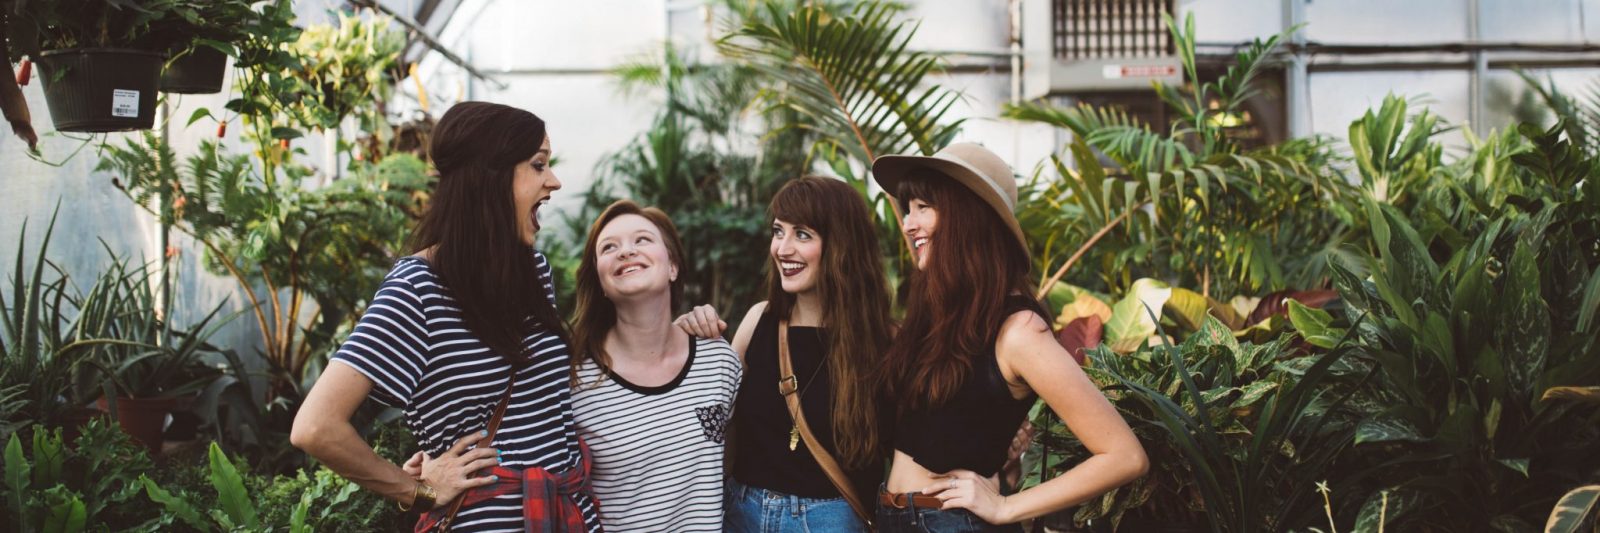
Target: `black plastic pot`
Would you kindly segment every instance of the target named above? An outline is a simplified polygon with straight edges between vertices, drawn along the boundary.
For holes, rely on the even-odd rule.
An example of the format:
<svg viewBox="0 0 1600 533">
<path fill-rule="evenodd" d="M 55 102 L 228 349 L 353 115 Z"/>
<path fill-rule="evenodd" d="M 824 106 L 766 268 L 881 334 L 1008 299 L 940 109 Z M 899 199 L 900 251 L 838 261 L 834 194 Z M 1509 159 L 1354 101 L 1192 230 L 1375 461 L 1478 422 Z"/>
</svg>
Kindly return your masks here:
<svg viewBox="0 0 1600 533">
<path fill-rule="evenodd" d="M 70 132 L 106 132 L 151 129 L 154 123 L 158 83 L 165 54 L 132 49 L 86 48 L 43 51 L 38 59 L 47 106 L 56 130 Z"/>
<path fill-rule="evenodd" d="M 162 92 L 182 94 L 212 94 L 221 92 L 226 72 L 227 56 L 222 52 L 207 46 L 197 46 L 188 52 L 174 58 L 167 66 L 160 79 L 160 88 Z"/>
</svg>

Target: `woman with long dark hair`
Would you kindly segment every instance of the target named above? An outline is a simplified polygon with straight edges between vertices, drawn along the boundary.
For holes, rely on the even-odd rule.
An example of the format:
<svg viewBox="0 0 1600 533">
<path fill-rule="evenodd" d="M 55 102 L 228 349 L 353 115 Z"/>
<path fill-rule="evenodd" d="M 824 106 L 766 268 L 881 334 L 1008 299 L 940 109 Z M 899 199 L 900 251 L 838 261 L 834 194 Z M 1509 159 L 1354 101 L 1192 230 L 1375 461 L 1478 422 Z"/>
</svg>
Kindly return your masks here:
<svg viewBox="0 0 1600 533">
<path fill-rule="evenodd" d="M 428 209 L 411 238 L 412 255 L 398 259 L 363 316 L 308 395 L 296 417 L 290 441 L 344 477 L 397 502 L 400 508 L 426 510 L 417 530 L 490 531 L 542 526 L 554 530 L 600 530 L 598 506 L 588 487 L 589 456 L 577 435 L 567 377 L 568 335 L 555 309 L 550 269 L 543 255 L 534 249 L 541 207 L 562 184 L 550 168 L 551 144 L 543 121 L 527 111 L 492 103 L 464 102 L 449 108 L 432 132 L 430 154 L 440 176 Z M 352 414 L 367 397 L 404 410 L 406 424 L 423 451 L 417 478 L 377 455 L 348 422 Z"/>
<path fill-rule="evenodd" d="M 978 145 L 960 142 L 932 156 L 885 156 L 874 162 L 873 176 L 886 191 L 893 191 L 904 212 L 903 228 L 918 269 L 910 275 L 904 321 L 882 367 L 882 384 L 895 403 L 892 468 L 878 502 L 876 526 L 882 531 L 1021 531 L 1015 523 L 1079 504 L 1140 476 L 1147 468 L 1147 456 L 1126 423 L 1053 336 L 1047 311 L 1033 297 L 1026 240 L 1015 217 L 1016 183 L 1011 170 L 999 157 Z M 1015 494 L 1001 495 L 996 479 L 1012 439 L 1036 398 L 1042 398 L 1092 454 L 1091 458 L 1046 483 Z"/>
<path fill-rule="evenodd" d="M 665 212 L 623 200 L 609 205 L 590 227 L 578 270 L 572 368 L 574 406 L 579 435 L 592 447 L 594 457 L 593 490 L 605 504 L 600 515 L 607 531 L 722 531 L 724 434 L 741 378 L 740 359 L 725 340 L 713 335 L 698 339 L 673 325 L 672 312 L 681 305 L 680 267 L 686 259 L 677 230 Z"/>
<path fill-rule="evenodd" d="M 735 409 L 732 471 L 728 483 L 727 531 L 867 531 L 875 488 L 881 479 L 888 440 L 881 427 L 883 401 L 870 377 L 890 343 L 893 326 L 879 240 L 864 199 L 854 188 L 839 179 L 804 177 L 787 182 L 773 197 L 769 210 L 770 238 L 766 301 L 754 304 L 739 325 L 732 344 L 743 355 L 747 366 Z M 691 315 L 682 321 L 694 328 L 713 327 L 718 321 Z"/>
</svg>

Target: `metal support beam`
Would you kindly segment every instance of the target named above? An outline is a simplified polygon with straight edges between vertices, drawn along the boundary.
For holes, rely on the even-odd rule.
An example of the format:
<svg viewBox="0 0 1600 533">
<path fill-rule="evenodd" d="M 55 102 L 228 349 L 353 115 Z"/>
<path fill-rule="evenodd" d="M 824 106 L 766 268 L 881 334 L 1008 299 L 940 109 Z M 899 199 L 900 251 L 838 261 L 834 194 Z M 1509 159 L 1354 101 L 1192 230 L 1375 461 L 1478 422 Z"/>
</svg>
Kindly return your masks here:
<svg viewBox="0 0 1600 533">
<path fill-rule="evenodd" d="M 1313 132 L 1312 118 L 1310 110 L 1309 81 L 1309 59 L 1302 49 L 1307 42 L 1304 30 L 1297 27 L 1305 22 L 1304 0 L 1283 0 L 1284 22 L 1284 29 L 1298 28 L 1290 35 L 1290 43 L 1294 49 L 1300 49 L 1291 52 L 1288 65 L 1285 71 L 1285 79 L 1287 122 L 1289 136 L 1293 138 L 1309 137 Z"/>
<path fill-rule="evenodd" d="M 500 90 L 506 89 L 507 85 L 491 76 L 479 70 L 469 62 L 454 53 L 430 34 L 425 28 L 407 16 L 396 12 L 380 4 L 375 0 L 347 0 L 350 4 L 373 9 L 389 16 L 409 29 L 413 34 L 430 48 L 437 52 L 447 60 L 461 67 L 474 77 L 490 83 Z"/>
</svg>

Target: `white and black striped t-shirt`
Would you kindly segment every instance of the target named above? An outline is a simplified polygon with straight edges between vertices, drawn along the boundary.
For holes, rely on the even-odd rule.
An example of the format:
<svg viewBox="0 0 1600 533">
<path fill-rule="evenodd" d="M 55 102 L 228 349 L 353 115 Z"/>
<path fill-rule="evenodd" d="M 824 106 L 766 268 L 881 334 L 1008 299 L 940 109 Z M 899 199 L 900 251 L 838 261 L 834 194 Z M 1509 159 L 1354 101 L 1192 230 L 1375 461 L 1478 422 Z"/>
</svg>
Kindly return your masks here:
<svg viewBox="0 0 1600 533">
<path fill-rule="evenodd" d="M 683 369 L 670 383 L 656 387 L 640 387 L 598 367 L 591 359 L 579 368 L 579 385 L 572 390 L 579 432 L 594 454 L 592 481 L 595 494 L 601 503 L 602 522 L 608 532 L 631 531 L 722 531 L 724 435 L 742 374 L 738 356 L 724 339 L 691 339 L 689 355 Z"/>
<path fill-rule="evenodd" d="M 484 430 L 506 388 L 510 366 L 466 328 L 461 312 L 430 266 L 418 257 L 404 257 L 395 264 L 350 336 L 333 358 L 373 380 L 372 397 L 383 404 L 404 409 L 405 423 L 424 451 L 437 456 L 463 436 Z M 518 371 L 515 387 L 493 444 L 502 454 L 502 466 L 514 469 L 540 467 L 554 472 L 577 466 L 580 455 L 568 378 L 568 347 L 558 336 L 541 328 L 523 340 L 523 345 L 533 353 L 533 363 Z M 452 531 L 523 531 L 522 503 L 519 495 L 508 495 L 460 509 Z M 573 497 L 591 531 L 599 531 L 600 523 L 594 501 L 582 494 Z M 540 277 L 548 297 L 555 301 L 549 266 L 543 255 L 535 252 Z"/>
</svg>

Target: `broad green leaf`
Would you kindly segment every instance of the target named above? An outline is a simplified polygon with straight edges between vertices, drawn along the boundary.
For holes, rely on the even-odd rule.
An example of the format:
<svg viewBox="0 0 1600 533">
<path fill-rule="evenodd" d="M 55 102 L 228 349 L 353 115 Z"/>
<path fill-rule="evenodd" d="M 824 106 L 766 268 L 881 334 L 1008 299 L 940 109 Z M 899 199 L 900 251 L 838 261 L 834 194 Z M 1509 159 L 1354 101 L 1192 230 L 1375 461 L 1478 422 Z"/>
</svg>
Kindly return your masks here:
<svg viewBox="0 0 1600 533">
<path fill-rule="evenodd" d="M 1357 520 L 1352 529 L 1353 533 L 1377 533 L 1381 531 L 1397 531 L 1387 526 L 1395 523 L 1396 518 L 1402 515 L 1417 504 L 1417 499 L 1408 492 L 1393 490 L 1383 490 L 1371 495 L 1363 505 L 1359 513 Z"/>
<path fill-rule="evenodd" d="M 1551 512 L 1545 526 L 1544 533 L 1578 533 L 1592 528 L 1595 521 L 1594 515 L 1600 507 L 1600 485 L 1589 485 L 1576 488 L 1568 492 L 1560 498 Z"/>
<path fill-rule="evenodd" d="M 13 512 L 26 512 L 24 495 L 28 494 L 31 467 L 23 455 L 22 448 L 18 435 L 13 432 L 5 448 L 4 456 L 8 503 Z"/>
<path fill-rule="evenodd" d="M 1260 303 L 1261 298 L 1257 297 L 1239 296 L 1234 296 L 1228 303 L 1238 317 L 1240 317 L 1241 324 L 1232 328 L 1239 329 L 1251 324 L 1243 324 L 1242 321 L 1251 314 Z"/>
<path fill-rule="evenodd" d="M 84 531 L 86 519 L 86 509 L 82 500 L 76 496 L 70 496 L 67 500 L 55 505 L 51 506 L 43 524 L 42 533 L 78 533 Z"/>
<path fill-rule="evenodd" d="M 1562 400 L 1578 401 L 1590 403 L 1600 403 L 1600 386 L 1560 386 L 1547 389 L 1541 397 L 1541 401 Z"/>
<path fill-rule="evenodd" d="M 1499 344 L 1505 359 L 1506 372 L 1511 390 L 1520 395 L 1528 395 L 1545 368 L 1551 336 L 1551 321 L 1548 309 L 1541 295 L 1540 275 L 1536 247 L 1527 240 L 1519 241 L 1510 266 L 1503 297 L 1503 319 L 1499 325 Z"/>
<path fill-rule="evenodd" d="M 1259 380 L 1249 384 L 1243 388 L 1241 396 L 1232 403 L 1231 408 L 1236 410 L 1251 407 L 1267 394 L 1272 391 L 1278 388 L 1278 382 L 1267 380 Z"/>
<path fill-rule="evenodd" d="M 1589 332 L 1597 312 L 1600 311 L 1600 268 L 1597 268 L 1590 276 L 1585 286 L 1580 306 L 1578 310 L 1577 332 L 1582 333 Z"/>
<path fill-rule="evenodd" d="M 1170 297 L 1166 303 L 1165 311 L 1182 327 L 1192 331 L 1200 328 L 1203 320 L 1208 316 L 1208 310 L 1209 306 L 1206 298 L 1200 294 L 1184 288 L 1173 288 Z"/>
<path fill-rule="evenodd" d="M 62 474 L 65 457 L 60 434 L 60 429 L 46 430 L 41 426 L 36 426 L 33 436 L 33 456 L 34 460 L 32 466 L 33 485 L 40 487 L 50 487 L 63 483 Z"/>
<path fill-rule="evenodd" d="M 1412 441 L 1419 442 L 1427 440 L 1420 430 L 1410 423 L 1396 417 L 1379 415 L 1362 421 L 1358 426 L 1355 438 L 1355 444 L 1377 443 L 1401 441 Z"/>
<path fill-rule="evenodd" d="M 1063 307 L 1057 317 L 1056 322 L 1059 326 L 1064 326 L 1079 318 L 1086 316 L 1098 316 L 1103 323 L 1109 321 L 1112 315 L 1112 308 L 1098 298 L 1085 292 L 1079 293 L 1071 303 Z"/>
<path fill-rule="evenodd" d="M 1136 280 L 1125 296 L 1113 307 L 1111 317 L 1106 323 L 1106 338 L 1108 344 L 1119 353 L 1126 353 L 1134 351 L 1156 332 L 1156 325 L 1150 315 L 1159 315 L 1172 290 L 1160 282 L 1149 278 Z"/>
<path fill-rule="evenodd" d="M 1334 347 L 1345 334 L 1344 330 L 1330 327 L 1333 320 L 1332 315 L 1323 310 L 1308 307 L 1292 299 L 1288 299 L 1289 319 L 1295 328 L 1308 343 L 1318 347 L 1330 349 Z"/>
<path fill-rule="evenodd" d="M 213 117 L 209 109 L 203 107 L 195 110 L 191 115 L 186 124 L 187 125 L 191 125 L 203 118 Z"/>
<path fill-rule="evenodd" d="M 255 529 L 258 524 L 256 510 L 249 498 L 241 477 L 232 463 L 214 441 L 210 446 L 209 457 L 211 471 L 210 480 L 218 492 L 218 504 L 234 524 Z"/>
<path fill-rule="evenodd" d="M 1521 474 L 1526 479 L 1529 475 L 1528 469 L 1530 460 L 1527 458 L 1518 458 L 1514 459 L 1497 459 L 1496 462 L 1513 470 Z"/>
<path fill-rule="evenodd" d="M 143 485 L 148 496 L 151 500 L 164 506 L 165 510 L 191 527 L 201 530 L 209 530 L 213 527 L 189 502 L 161 488 L 152 480 L 142 474 L 138 481 Z"/>
</svg>

